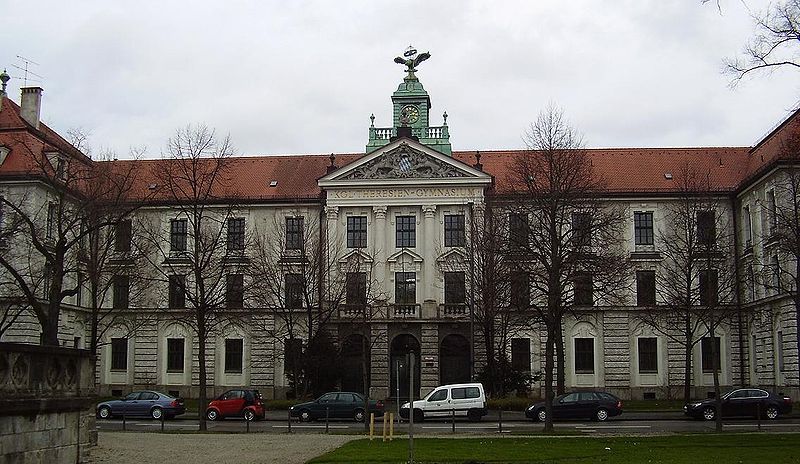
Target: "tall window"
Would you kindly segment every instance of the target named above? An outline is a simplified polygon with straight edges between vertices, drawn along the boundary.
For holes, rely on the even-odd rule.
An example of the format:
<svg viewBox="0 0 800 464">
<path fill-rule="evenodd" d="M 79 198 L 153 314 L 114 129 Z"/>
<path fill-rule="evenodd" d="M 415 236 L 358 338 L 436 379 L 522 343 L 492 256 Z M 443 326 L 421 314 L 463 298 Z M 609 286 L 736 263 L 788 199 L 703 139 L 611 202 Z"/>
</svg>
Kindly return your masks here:
<svg viewBox="0 0 800 464">
<path fill-rule="evenodd" d="M 573 275 L 574 295 L 574 305 L 591 306 L 594 304 L 593 298 L 593 283 L 591 274 L 587 273 L 576 273 Z"/>
<path fill-rule="evenodd" d="M 511 341 L 511 358 L 512 368 L 521 372 L 530 372 L 531 359 L 530 350 L 530 338 L 513 338 Z"/>
<path fill-rule="evenodd" d="M 170 251 L 186 251 L 187 247 L 187 226 L 188 222 L 187 219 L 174 219 L 170 221 Z"/>
<path fill-rule="evenodd" d="M 244 250 L 245 240 L 245 218 L 229 218 L 227 221 L 227 252 L 238 252 Z"/>
<path fill-rule="evenodd" d="M 367 297 L 366 272 L 349 272 L 346 276 L 346 302 L 350 305 L 366 305 L 367 301 Z"/>
<path fill-rule="evenodd" d="M 702 246 L 711 247 L 715 245 L 716 237 L 715 211 L 698 211 L 696 215 L 697 229 L 697 235 L 698 243 Z"/>
<path fill-rule="evenodd" d="M 465 281 L 465 272 L 444 272 L 444 291 L 445 289 L 444 300 L 445 304 L 462 304 L 466 302 Z"/>
<path fill-rule="evenodd" d="M 744 230 L 743 229 L 745 243 L 745 247 L 749 247 L 752 246 L 752 227 L 750 207 L 746 205 L 743 209 L 742 219 Z"/>
<path fill-rule="evenodd" d="M 416 304 L 416 277 L 414 272 L 397 272 L 395 275 L 395 304 L 408 305 Z"/>
<path fill-rule="evenodd" d="M 288 372 L 294 372 L 299 367 L 302 354 L 302 339 L 296 338 L 291 338 L 289 339 L 285 339 L 284 344 L 284 358 L 285 370 Z"/>
<path fill-rule="evenodd" d="M 82 303 L 84 276 L 79 270 L 76 274 L 76 289 L 77 291 L 75 297 L 76 305 L 80 306 Z"/>
<path fill-rule="evenodd" d="M 511 248 L 515 250 L 523 250 L 527 248 L 529 239 L 529 227 L 527 214 L 523 213 L 511 213 L 509 216 L 509 239 Z"/>
<path fill-rule="evenodd" d="M 185 296 L 186 298 L 185 292 L 186 288 L 184 275 L 170 275 L 169 278 L 168 298 L 169 302 L 169 307 L 173 309 L 182 309 L 186 307 Z"/>
<path fill-rule="evenodd" d="M 699 297 L 700 305 L 707 306 L 715 306 L 718 302 L 718 271 L 715 269 L 711 269 L 707 270 L 701 270 L 699 274 Z"/>
<path fill-rule="evenodd" d="M 243 339 L 225 339 L 225 360 L 224 369 L 225 373 L 242 373 L 243 369 Z"/>
<path fill-rule="evenodd" d="M 401 248 L 405 247 L 414 248 L 416 244 L 415 230 L 416 220 L 415 216 L 396 216 L 396 247 Z"/>
<path fill-rule="evenodd" d="M 773 293 L 778 294 L 781 290 L 781 272 L 778 254 L 773 254 L 770 259 L 771 275 L 771 284 L 773 291 Z"/>
<path fill-rule="evenodd" d="M 721 355 L 720 350 L 721 346 L 719 337 L 713 337 L 714 348 L 716 352 L 716 357 L 712 357 L 712 337 L 704 337 L 701 341 L 702 372 L 707 373 L 713 373 L 715 365 L 718 371 L 721 364 Z"/>
<path fill-rule="evenodd" d="M 130 280 L 128 275 L 116 275 L 112 277 L 113 283 L 113 309 L 127 309 L 129 305 L 129 300 Z"/>
<path fill-rule="evenodd" d="M 244 297 L 243 274 L 228 274 L 226 281 L 226 304 L 227 308 L 243 308 Z"/>
<path fill-rule="evenodd" d="M 634 221 L 635 243 L 637 245 L 654 245 L 653 212 L 634 212 Z"/>
<path fill-rule="evenodd" d="M 304 290 L 302 274 L 290 273 L 285 275 L 285 289 L 286 309 L 299 309 L 303 307 L 303 296 Z"/>
<path fill-rule="evenodd" d="M 347 248 L 366 248 L 367 244 L 367 220 L 366 216 L 349 216 L 347 219 Z"/>
<path fill-rule="evenodd" d="M 132 233 L 132 221 L 129 219 L 118 222 L 115 226 L 114 241 L 114 249 L 116 252 L 125 253 L 131 251 Z"/>
<path fill-rule="evenodd" d="M 111 364 L 110 369 L 116 371 L 122 371 L 127 370 L 128 339 L 123 337 L 118 338 L 111 338 Z"/>
<path fill-rule="evenodd" d="M 581 212 L 572 214 L 572 237 L 573 243 L 576 248 L 586 248 L 591 247 L 591 227 L 592 223 L 590 213 Z"/>
<path fill-rule="evenodd" d="M 655 305 L 656 299 L 655 271 L 649 270 L 636 271 L 637 297 L 637 306 L 651 306 Z"/>
<path fill-rule="evenodd" d="M 657 338 L 653 337 L 641 337 L 637 339 L 638 349 L 638 361 L 639 373 L 658 373 L 658 368 L 657 343 Z"/>
<path fill-rule="evenodd" d="M 47 212 L 46 225 L 46 238 L 54 238 L 56 231 L 56 224 L 58 213 L 58 205 L 52 202 L 48 204 Z"/>
<path fill-rule="evenodd" d="M 510 282 L 511 300 L 510 302 L 512 307 L 518 309 L 527 309 L 530 304 L 530 290 L 529 277 L 528 273 L 518 272 L 513 274 Z"/>
<path fill-rule="evenodd" d="M 304 239 L 303 235 L 304 217 L 286 217 L 286 250 L 301 250 L 303 247 L 303 243 Z"/>
<path fill-rule="evenodd" d="M 184 346 L 185 342 L 184 338 L 167 338 L 167 372 L 184 372 Z"/>
<path fill-rule="evenodd" d="M 777 231 L 777 207 L 775 193 L 774 189 L 767 191 L 767 197 L 768 221 L 769 227 L 768 231 L 769 235 L 774 235 Z"/>
<path fill-rule="evenodd" d="M 575 357 L 574 361 L 575 365 L 575 372 L 578 374 L 594 374 L 594 338 L 574 338 L 574 349 Z"/>
<path fill-rule="evenodd" d="M 446 247 L 460 247 L 465 245 L 465 218 L 463 214 L 456 215 L 444 215 L 444 241 Z"/>
<path fill-rule="evenodd" d="M 785 372 L 785 366 L 783 348 L 783 332 L 778 330 L 777 337 L 777 343 L 776 352 L 777 364 L 779 372 Z"/>
</svg>

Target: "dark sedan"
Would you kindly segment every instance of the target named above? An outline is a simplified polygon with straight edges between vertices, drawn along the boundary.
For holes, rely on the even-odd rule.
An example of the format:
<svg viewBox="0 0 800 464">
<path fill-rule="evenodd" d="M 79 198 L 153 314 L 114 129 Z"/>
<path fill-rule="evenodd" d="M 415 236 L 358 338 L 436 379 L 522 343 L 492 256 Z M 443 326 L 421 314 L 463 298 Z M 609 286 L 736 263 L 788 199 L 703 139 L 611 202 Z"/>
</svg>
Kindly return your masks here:
<svg viewBox="0 0 800 464">
<path fill-rule="evenodd" d="M 383 401 L 369 400 L 368 410 L 365 413 L 365 398 L 361 393 L 347 392 L 332 392 L 321 395 L 318 399 L 312 401 L 295 405 L 290 408 L 290 413 L 292 417 L 298 417 L 301 421 L 306 422 L 326 417 L 333 418 L 349 418 L 362 423 L 370 413 L 374 413 L 378 417 L 382 416 L 384 412 L 384 406 Z"/>
<path fill-rule="evenodd" d="M 758 388 L 741 388 L 725 393 L 721 398 L 721 405 L 722 417 L 758 417 L 759 413 L 764 417 L 771 420 L 791 412 L 792 406 L 792 399 L 787 396 L 774 394 Z M 684 411 L 687 416 L 697 419 L 714 420 L 716 416 L 715 398 L 688 403 L 684 407 Z"/>
<path fill-rule="evenodd" d="M 138 417 L 150 417 L 154 419 L 171 418 L 184 413 L 185 409 L 184 400 L 164 393 L 153 391 L 135 391 L 118 400 L 111 400 L 99 403 L 96 408 L 97 417 L 101 419 L 108 419 L 115 416 Z"/>
<path fill-rule="evenodd" d="M 555 397 L 553 401 L 553 419 L 590 419 L 600 421 L 604 421 L 610 417 L 622 414 L 622 401 L 610 393 L 595 391 L 584 391 L 582 392 L 575 392 Z M 544 422 L 546 418 L 545 402 L 539 402 L 528 407 L 525 412 L 527 418 Z"/>
</svg>

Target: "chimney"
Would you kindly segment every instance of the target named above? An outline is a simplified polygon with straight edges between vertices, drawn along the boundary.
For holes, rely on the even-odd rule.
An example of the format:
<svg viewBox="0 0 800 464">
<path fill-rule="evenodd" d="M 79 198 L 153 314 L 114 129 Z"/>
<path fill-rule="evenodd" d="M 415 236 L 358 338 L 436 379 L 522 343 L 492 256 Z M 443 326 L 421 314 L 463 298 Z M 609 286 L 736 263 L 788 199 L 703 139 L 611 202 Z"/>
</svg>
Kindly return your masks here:
<svg viewBox="0 0 800 464">
<path fill-rule="evenodd" d="M 20 113 L 21 117 L 35 128 L 39 129 L 41 105 L 41 97 L 43 90 L 41 87 L 23 87 L 21 90 L 21 96 Z"/>
</svg>

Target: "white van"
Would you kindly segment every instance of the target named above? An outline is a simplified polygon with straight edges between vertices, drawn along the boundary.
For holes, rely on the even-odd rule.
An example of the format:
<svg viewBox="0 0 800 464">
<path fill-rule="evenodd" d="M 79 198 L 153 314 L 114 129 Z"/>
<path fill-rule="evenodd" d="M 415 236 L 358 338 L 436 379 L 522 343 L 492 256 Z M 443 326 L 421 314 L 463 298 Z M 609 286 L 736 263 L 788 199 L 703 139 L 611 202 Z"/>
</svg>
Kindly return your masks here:
<svg viewBox="0 0 800 464">
<path fill-rule="evenodd" d="M 478 421 L 488 413 L 484 389 L 481 383 L 466 383 L 446 385 L 437 387 L 421 399 L 414 401 L 414 421 L 421 421 L 425 419 L 438 417 L 445 418 L 450 417 L 454 414 L 460 417 L 466 417 L 472 421 Z M 409 419 L 409 403 L 405 403 L 401 405 L 400 414 L 403 419 Z"/>
</svg>

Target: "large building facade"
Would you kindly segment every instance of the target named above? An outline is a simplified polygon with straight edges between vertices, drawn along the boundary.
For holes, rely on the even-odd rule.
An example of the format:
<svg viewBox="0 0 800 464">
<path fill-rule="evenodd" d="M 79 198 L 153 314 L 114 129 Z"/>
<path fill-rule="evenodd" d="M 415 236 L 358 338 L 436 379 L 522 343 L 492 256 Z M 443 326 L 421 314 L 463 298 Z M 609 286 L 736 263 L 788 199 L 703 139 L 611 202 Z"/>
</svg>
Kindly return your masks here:
<svg viewBox="0 0 800 464">
<path fill-rule="evenodd" d="M 294 359 L 308 349 L 308 329 L 325 331 L 336 354 L 336 388 L 363 391 L 366 375 L 371 396 L 406 396 L 410 377 L 409 354 L 413 354 L 418 394 L 439 384 L 475 379 L 486 365 L 485 335 L 476 327 L 476 292 L 472 227 L 507 201 L 515 158 L 526 151 L 453 151 L 445 113 L 440 127 L 431 125 L 431 102 L 412 66 L 392 97 L 393 119 L 390 127 L 369 127 L 366 151 L 361 154 L 237 157 L 226 160 L 226 175 L 234 181 L 208 202 L 208 210 L 220 223 L 216 265 L 221 304 L 205 345 L 208 384 L 215 393 L 242 384 L 258 388 L 269 398 L 293 394 Z M 584 151 L 606 182 L 604 200 L 624 212 L 625 220 L 617 240 L 626 255 L 628 287 L 614 298 L 591 297 L 566 315 L 562 327 L 566 388 L 598 387 L 628 398 L 677 397 L 682 390 L 686 348 L 668 328 L 658 328 L 641 316 L 645 309 L 667 303 L 662 279 L 671 209 L 683 194 L 678 179 L 687 165 L 695 166 L 708 178 L 714 213 L 731 237 L 735 273 L 713 277 L 714 285 L 730 289 L 724 303 L 736 308 L 735 316 L 718 321 L 713 339 L 700 329 L 690 345 L 693 393 L 703 396 L 713 388 L 712 343 L 717 343 L 721 385 L 762 385 L 798 396 L 798 340 L 793 278 L 794 260 L 772 240 L 779 204 L 792 201 L 783 188 L 792 161 L 785 151 L 800 131 L 800 115 L 797 111 L 754 147 L 663 149 L 588 149 Z M 109 165 L 139 173 L 133 189 L 143 203 L 126 219 L 115 224 L 112 252 L 120 270 L 107 280 L 100 330 L 94 334 L 85 273 L 77 264 L 64 273 L 65 286 L 77 289 L 62 298 L 58 337 L 62 344 L 87 349 L 97 338 L 97 380 L 100 392 L 116 394 L 143 386 L 195 397 L 199 383 L 199 339 L 196 324 L 182 310 L 192 307 L 192 261 L 185 256 L 195 237 L 191 212 L 168 192 L 160 171 L 170 160 L 92 161 L 39 121 L 41 88 L 25 88 L 19 106 L 4 94 L 0 111 L 0 196 L 4 197 L 3 226 L 12 223 L 12 204 L 32 212 L 46 234 L 52 234 L 53 191 L 23 158 L 36 157 L 47 161 L 56 175 L 61 162 Z M 502 347 L 514 369 L 532 377 L 534 395 L 540 390 L 546 335 L 530 315 L 531 323 L 517 325 Z M 34 316 L 24 309 L 2 331 L 2 341 L 38 342 L 42 328 Z M 13 236 L 4 239 L 2 250 L 8 262 L 24 260 L 26 245 Z M 8 269 L 4 269 L 5 314 L 20 306 Z M 48 281 L 30 271 L 31 288 L 47 288 Z M 695 283 L 708 289 L 710 273 Z M 510 240 L 505 232 L 495 234 L 498 243 Z"/>
</svg>

